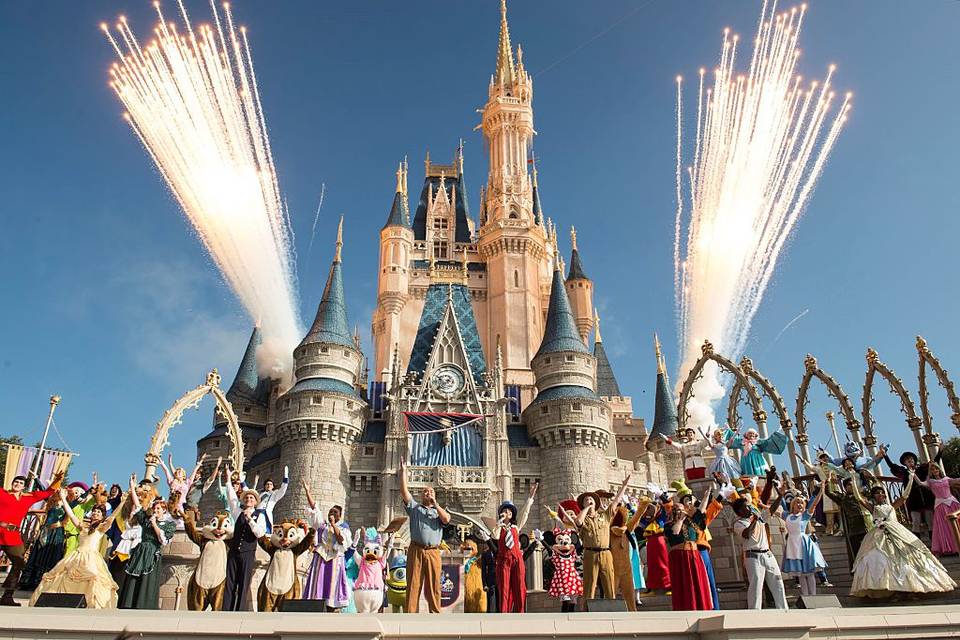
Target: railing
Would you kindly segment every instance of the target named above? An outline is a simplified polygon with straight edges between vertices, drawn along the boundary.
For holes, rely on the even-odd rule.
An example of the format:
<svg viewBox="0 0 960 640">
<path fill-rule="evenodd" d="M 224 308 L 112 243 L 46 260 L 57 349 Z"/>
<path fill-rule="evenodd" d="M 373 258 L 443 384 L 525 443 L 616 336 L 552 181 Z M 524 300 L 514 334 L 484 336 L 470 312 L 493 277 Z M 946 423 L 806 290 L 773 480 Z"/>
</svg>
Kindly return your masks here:
<svg viewBox="0 0 960 640">
<path fill-rule="evenodd" d="M 438 467 L 409 467 L 407 471 L 408 482 L 412 485 L 431 485 L 469 487 L 479 487 L 487 484 L 487 467 L 470 467 L 440 466 Z"/>
</svg>

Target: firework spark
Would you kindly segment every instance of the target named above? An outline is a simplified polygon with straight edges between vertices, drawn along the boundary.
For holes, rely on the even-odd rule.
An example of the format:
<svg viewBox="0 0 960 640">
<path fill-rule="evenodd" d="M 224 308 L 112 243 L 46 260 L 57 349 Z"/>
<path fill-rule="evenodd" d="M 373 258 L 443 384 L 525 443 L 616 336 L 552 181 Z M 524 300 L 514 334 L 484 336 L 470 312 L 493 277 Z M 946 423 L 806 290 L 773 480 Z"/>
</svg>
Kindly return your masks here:
<svg viewBox="0 0 960 640">
<path fill-rule="evenodd" d="M 281 376 L 290 372 L 292 351 L 301 336 L 295 278 L 295 260 L 288 211 L 281 196 L 245 28 L 235 28 L 229 4 L 224 4 L 223 17 L 210 0 L 214 26 L 202 25 L 195 31 L 181 0 L 177 0 L 185 33 L 165 19 L 158 2 L 154 3 L 159 19 L 152 42 L 142 47 L 122 15 L 116 25 L 116 38 L 106 24 L 100 25 L 119 58 L 110 68 L 111 86 L 128 112 L 124 116 L 158 169 L 217 267 L 254 321 L 260 323 L 264 341 L 258 357 L 263 372 Z"/>
<path fill-rule="evenodd" d="M 831 64 L 824 79 L 806 84 L 795 74 L 799 56 L 798 41 L 806 5 L 777 14 L 775 1 L 764 1 L 748 72 L 735 72 L 738 37 L 725 30 L 719 64 L 714 73 L 713 84 L 704 90 L 705 70 L 700 71 L 697 105 L 696 138 L 693 161 L 685 172 L 677 171 L 678 208 L 676 214 L 674 259 L 682 373 L 688 370 L 700 355 L 699 347 L 706 338 L 723 354 L 737 359 L 742 353 L 751 325 L 785 243 L 803 211 L 851 109 L 851 94 L 838 101 L 831 84 L 834 68 Z M 712 402 L 724 395 L 717 368 L 709 367 L 694 387 L 695 398 L 687 406 L 694 424 L 713 423 Z M 678 102 L 677 165 L 679 170 L 682 154 L 681 110 Z M 689 218 L 684 220 L 684 206 L 689 206 Z M 686 234 L 680 231 L 686 221 Z"/>
</svg>

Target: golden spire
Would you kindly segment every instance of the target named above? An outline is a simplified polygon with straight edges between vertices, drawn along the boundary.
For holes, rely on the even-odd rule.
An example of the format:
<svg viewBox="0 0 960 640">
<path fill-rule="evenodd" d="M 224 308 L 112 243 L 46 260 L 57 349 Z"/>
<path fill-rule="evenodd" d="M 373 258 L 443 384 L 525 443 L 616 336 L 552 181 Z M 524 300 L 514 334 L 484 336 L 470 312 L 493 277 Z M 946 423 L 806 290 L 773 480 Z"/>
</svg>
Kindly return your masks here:
<svg viewBox="0 0 960 640">
<path fill-rule="evenodd" d="M 571 225 L 570 235 L 572 246 L 572 250 L 577 251 L 577 237 L 575 227 Z"/>
<path fill-rule="evenodd" d="M 341 258 L 343 243 L 343 238 L 342 234 L 344 217 L 341 215 L 338 226 L 334 262 L 339 264 L 342 260 Z"/>
<path fill-rule="evenodd" d="M 533 178 L 533 182 L 532 184 L 533 188 L 538 188 L 538 183 L 537 160 L 535 154 L 531 153 L 532 174 Z"/>
<path fill-rule="evenodd" d="M 657 361 L 657 370 L 658 374 L 666 374 L 666 368 L 661 349 L 661 346 L 658 335 L 655 332 L 655 350 Z"/>
<path fill-rule="evenodd" d="M 600 330 L 600 321 L 599 314 L 596 308 L 594 308 L 595 332 L 595 343 L 601 343 L 602 341 Z"/>
<path fill-rule="evenodd" d="M 401 162 L 398 167 L 396 174 L 396 188 L 395 192 L 403 194 L 404 192 L 404 176 L 403 163 Z"/>
<path fill-rule="evenodd" d="M 501 19 L 498 52 L 497 65 L 494 77 L 494 83 L 502 85 L 512 85 L 514 82 L 514 64 L 507 20 L 507 13 L 506 0 L 501 0 Z"/>
<path fill-rule="evenodd" d="M 408 193 L 408 186 L 407 182 L 408 174 L 408 165 L 407 156 L 405 156 L 403 162 L 402 166 L 403 170 L 402 177 L 402 194 L 406 197 Z"/>
</svg>

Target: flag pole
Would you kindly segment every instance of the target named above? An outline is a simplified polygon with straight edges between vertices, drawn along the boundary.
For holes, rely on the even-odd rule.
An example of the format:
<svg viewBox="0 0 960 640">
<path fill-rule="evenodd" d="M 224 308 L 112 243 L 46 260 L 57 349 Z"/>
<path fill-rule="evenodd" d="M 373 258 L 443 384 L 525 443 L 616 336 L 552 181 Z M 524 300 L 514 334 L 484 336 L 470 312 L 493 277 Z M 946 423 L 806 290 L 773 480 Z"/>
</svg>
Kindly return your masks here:
<svg viewBox="0 0 960 640">
<path fill-rule="evenodd" d="M 54 395 L 50 397 L 50 407 L 43 434 L 30 476 L 35 480 L 38 480 L 38 475 L 40 462 L 53 418 L 54 411 L 62 398 L 58 395 Z"/>
</svg>

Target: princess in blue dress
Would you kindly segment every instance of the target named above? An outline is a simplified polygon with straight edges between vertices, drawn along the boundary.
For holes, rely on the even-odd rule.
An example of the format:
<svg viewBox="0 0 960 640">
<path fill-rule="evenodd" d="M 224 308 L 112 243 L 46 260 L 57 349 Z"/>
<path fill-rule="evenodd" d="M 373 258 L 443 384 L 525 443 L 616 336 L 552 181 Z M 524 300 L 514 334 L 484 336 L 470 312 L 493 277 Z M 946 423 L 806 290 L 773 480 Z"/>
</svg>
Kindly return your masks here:
<svg viewBox="0 0 960 640">
<path fill-rule="evenodd" d="M 807 532 L 809 524 L 818 504 L 823 497 L 825 484 L 821 483 L 819 494 L 807 505 L 803 496 L 797 494 L 789 503 L 789 513 L 783 517 L 787 534 L 783 560 L 781 564 L 783 574 L 787 576 L 795 576 L 800 579 L 801 595 L 816 595 L 816 572 L 826 568 L 827 564 L 818 545 Z"/>
<path fill-rule="evenodd" d="M 740 469 L 740 476 L 753 478 L 765 476 L 769 468 L 763 454 L 782 454 L 786 447 L 787 438 L 783 431 L 779 429 L 765 438 L 760 438 L 759 432 L 751 427 L 746 430 L 741 437 L 737 432 L 728 428 L 724 436 L 731 450 L 741 450 Z"/>
</svg>

